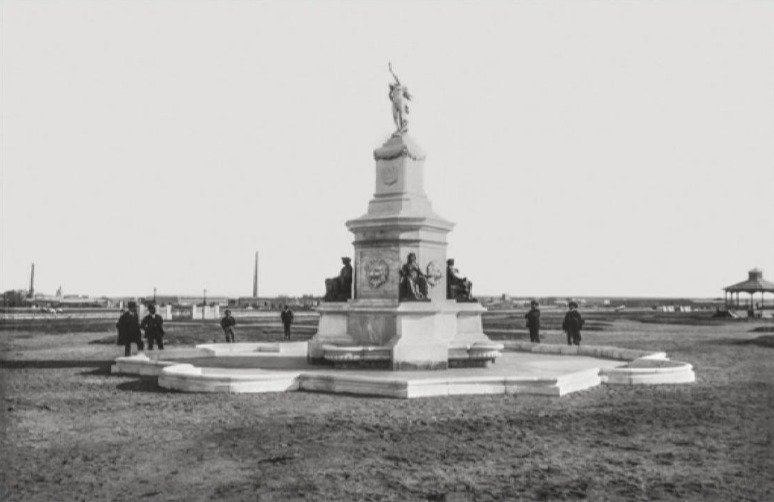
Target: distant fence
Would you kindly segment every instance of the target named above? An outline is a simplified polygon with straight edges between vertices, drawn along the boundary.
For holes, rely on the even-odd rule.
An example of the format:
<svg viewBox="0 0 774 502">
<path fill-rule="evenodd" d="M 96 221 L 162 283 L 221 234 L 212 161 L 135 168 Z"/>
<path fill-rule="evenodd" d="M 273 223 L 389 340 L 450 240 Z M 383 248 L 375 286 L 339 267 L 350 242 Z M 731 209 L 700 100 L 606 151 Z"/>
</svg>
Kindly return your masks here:
<svg viewBox="0 0 774 502">
<path fill-rule="evenodd" d="M 103 308 L 78 308 L 56 309 L 46 309 L 15 308 L 11 309 L 4 309 L 0 314 L 0 320 L 47 320 L 70 319 L 84 319 L 88 320 L 113 319 L 117 320 L 121 313 L 121 309 Z"/>
<path fill-rule="evenodd" d="M 68 319 L 91 320 L 118 320 L 122 310 L 117 308 L 73 308 L 59 309 L 3 308 L 0 312 L 0 320 L 63 320 Z M 168 306 L 157 306 L 157 312 L 166 321 L 189 320 L 219 320 L 227 309 L 217 305 L 204 307 L 194 305 L 180 306 L 166 305 Z M 252 319 L 261 320 L 275 320 L 279 322 L 280 310 L 271 311 L 252 309 L 241 309 L 229 308 L 234 318 L 246 320 Z M 302 321 L 315 320 L 320 316 L 316 311 L 294 311 L 296 322 Z M 140 318 L 144 317 L 147 313 L 146 307 L 141 304 L 138 311 Z"/>
</svg>

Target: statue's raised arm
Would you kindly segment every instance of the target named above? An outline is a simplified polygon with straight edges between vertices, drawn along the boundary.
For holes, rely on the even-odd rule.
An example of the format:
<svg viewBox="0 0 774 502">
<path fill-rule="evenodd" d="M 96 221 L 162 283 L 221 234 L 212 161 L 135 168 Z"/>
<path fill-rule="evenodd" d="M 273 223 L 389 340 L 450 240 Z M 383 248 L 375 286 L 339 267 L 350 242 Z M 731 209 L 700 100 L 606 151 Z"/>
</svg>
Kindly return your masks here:
<svg viewBox="0 0 774 502">
<path fill-rule="evenodd" d="M 394 78 L 397 85 L 400 85 L 400 83 L 399 79 L 392 69 L 391 62 L 388 62 L 388 68 L 390 72 Z"/>
<path fill-rule="evenodd" d="M 397 76 L 392 69 L 391 63 L 387 63 L 390 72 L 395 79 L 395 83 L 389 83 L 389 98 L 392 103 L 393 120 L 396 126 L 396 131 L 394 135 L 398 136 L 406 133 L 408 129 L 408 112 L 409 114 L 408 101 L 412 100 L 407 88 L 401 84 Z"/>
</svg>

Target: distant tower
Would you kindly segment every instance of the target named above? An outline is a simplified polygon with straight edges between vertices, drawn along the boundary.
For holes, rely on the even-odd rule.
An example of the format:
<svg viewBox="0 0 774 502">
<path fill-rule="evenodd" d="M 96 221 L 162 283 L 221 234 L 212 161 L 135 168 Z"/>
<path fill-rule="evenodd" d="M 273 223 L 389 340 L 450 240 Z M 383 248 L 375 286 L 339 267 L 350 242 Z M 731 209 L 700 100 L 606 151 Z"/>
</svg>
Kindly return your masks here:
<svg viewBox="0 0 774 502">
<path fill-rule="evenodd" d="M 28 294 L 28 297 L 32 298 L 34 295 L 34 270 L 35 266 L 32 262 L 31 269 L 30 278 L 30 282 Z"/>
<path fill-rule="evenodd" d="M 257 299 L 258 295 L 258 253 L 256 250 L 255 257 L 254 267 L 253 284 L 253 288 L 252 297 Z"/>
</svg>

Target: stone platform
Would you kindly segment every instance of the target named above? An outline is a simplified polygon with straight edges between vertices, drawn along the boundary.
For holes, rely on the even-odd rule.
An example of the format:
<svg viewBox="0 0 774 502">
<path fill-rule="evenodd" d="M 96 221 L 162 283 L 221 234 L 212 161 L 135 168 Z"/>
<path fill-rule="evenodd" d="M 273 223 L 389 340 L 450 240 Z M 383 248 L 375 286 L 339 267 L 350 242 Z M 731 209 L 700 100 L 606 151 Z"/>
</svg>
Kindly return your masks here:
<svg viewBox="0 0 774 502">
<path fill-rule="evenodd" d="M 338 393 L 401 398 L 407 398 L 469 394 L 536 394 L 557 397 L 603 384 L 640 384 L 687 383 L 696 380 L 691 364 L 668 360 L 664 352 L 648 352 L 606 347 L 583 346 L 578 347 L 520 342 L 505 342 L 506 349 L 496 363 L 486 368 L 459 368 L 440 371 L 396 371 L 377 369 L 348 370 L 310 364 L 306 357 L 306 343 L 209 344 L 187 349 L 170 349 L 117 358 L 112 373 L 157 376 L 159 386 L 166 389 L 193 392 L 261 393 L 266 392 L 303 391 Z"/>
</svg>

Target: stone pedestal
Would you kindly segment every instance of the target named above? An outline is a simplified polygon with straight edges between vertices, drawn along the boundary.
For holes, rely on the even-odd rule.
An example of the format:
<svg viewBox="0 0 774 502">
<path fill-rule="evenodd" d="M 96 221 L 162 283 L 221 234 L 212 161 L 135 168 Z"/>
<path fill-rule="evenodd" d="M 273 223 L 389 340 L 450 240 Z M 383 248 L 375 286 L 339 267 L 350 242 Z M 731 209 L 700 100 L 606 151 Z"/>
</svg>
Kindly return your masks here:
<svg viewBox="0 0 774 502">
<path fill-rule="evenodd" d="M 380 148 L 374 151 L 376 163 L 375 192 L 365 215 L 345 223 L 354 234 L 355 260 L 354 299 L 381 299 L 398 300 L 399 270 L 406 260 L 409 253 L 415 253 L 419 264 L 428 275 L 430 286 L 428 295 L 432 302 L 445 300 L 446 236 L 455 225 L 435 214 L 424 190 L 424 164 L 425 154 L 408 136 L 393 136 Z"/>
<path fill-rule="evenodd" d="M 473 344 L 490 342 L 481 329 L 481 314 L 486 310 L 478 303 L 460 303 L 446 299 L 446 237 L 455 225 L 435 214 L 424 190 L 424 153 L 408 135 L 393 135 L 384 145 L 374 151 L 376 166 L 375 193 L 369 204 L 367 213 L 345 223 L 354 236 L 354 258 L 353 299 L 345 303 L 324 303 L 319 306 L 320 320 L 318 332 L 309 343 L 308 358 L 314 362 L 329 360 L 357 360 L 360 346 L 363 359 L 388 358 L 393 369 L 444 369 L 448 367 L 450 351 L 463 351 L 467 354 Z M 399 297 L 400 271 L 410 253 L 414 253 L 428 283 L 427 301 L 402 301 Z"/>
<path fill-rule="evenodd" d="M 454 352 L 467 353 L 474 345 L 491 342 L 482 331 L 481 314 L 487 310 L 478 303 L 458 303 L 452 299 L 435 302 L 401 302 L 385 300 L 356 300 L 345 303 L 324 303 L 319 307 L 320 319 L 318 332 L 309 343 L 308 359 L 313 362 L 325 362 L 325 352 L 333 347 L 359 347 L 371 351 L 378 347 L 389 349 L 383 353 L 389 354 L 392 368 L 396 370 L 417 369 L 447 369 L 450 355 Z"/>
</svg>

